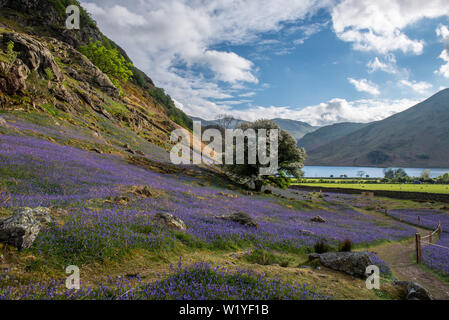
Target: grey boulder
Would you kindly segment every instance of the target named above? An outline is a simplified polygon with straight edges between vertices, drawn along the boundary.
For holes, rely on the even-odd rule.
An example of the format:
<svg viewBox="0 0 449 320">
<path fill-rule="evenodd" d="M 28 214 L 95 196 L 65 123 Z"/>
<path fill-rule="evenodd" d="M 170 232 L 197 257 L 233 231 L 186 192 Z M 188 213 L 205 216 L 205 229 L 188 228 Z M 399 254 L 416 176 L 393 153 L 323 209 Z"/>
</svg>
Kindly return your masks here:
<svg viewBox="0 0 449 320">
<path fill-rule="evenodd" d="M 41 226 L 40 222 L 36 219 L 32 209 L 28 208 L 23 208 L 16 210 L 12 216 L 0 222 L 0 242 L 8 244 L 13 246 L 20 250 L 29 248 L 32 245 L 40 230 Z"/>
<path fill-rule="evenodd" d="M 236 212 L 229 215 L 222 215 L 217 217 L 220 219 L 226 220 L 238 223 L 245 226 L 257 228 L 258 226 L 257 221 L 247 214 L 245 213 L 240 212 Z"/>
<path fill-rule="evenodd" d="M 179 218 L 171 214 L 167 213 L 157 213 L 155 217 L 157 221 L 162 223 L 169 228 L 179 230 L 185 230 L 186 226 L 184 222 Z"/>
<path fill-rule="evenodd" d="M 426 289 L 421 285 L 420 284 L 415 282 L 411 282 L 401 281 L 402 282 L 397 282 L 394 284 L 404 287 L 407 291 L 407 295 L 405 299 L 408 300 L 433 300 L 432 296 L 427 289 Z"/>
<path fill-rule="evenodd" d="M 317 254 L 313 254 L 309 255 L 309 259 L 312 260 L 319 259 L 321 264 L 326 267 L 338 271 L 343 272 L 350 275 L 361 278 L 367 278 L 366 271 L 367 267 L 373 264 L 369 256 L 366 252 L 327 252 L 329 253 Z"/>
<path fill-rule="evenodd" d="M 318 215 L 314 217 L 310 220 L 313 222 L 322 223 L 326 223 L 326 220 L 322 217 Z"/>
</svg>

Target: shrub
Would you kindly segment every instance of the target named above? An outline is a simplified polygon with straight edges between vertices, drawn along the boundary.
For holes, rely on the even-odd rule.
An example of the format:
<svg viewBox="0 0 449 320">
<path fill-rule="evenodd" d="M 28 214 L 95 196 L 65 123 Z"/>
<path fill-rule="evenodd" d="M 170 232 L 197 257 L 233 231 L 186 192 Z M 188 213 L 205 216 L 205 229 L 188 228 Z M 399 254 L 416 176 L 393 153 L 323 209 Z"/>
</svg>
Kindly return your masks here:
<svg viewBox="0 0 449 320">
<path fill-rule="evenodd" d="M 291 183 L 289 178 L 282 176 L 278 176 L 280 177 L 268 177 L 268 181 L 278 187 L 285 190 L 286 189 L 290 186 Z"/>
<path fill-rule="evenodd" d="M 55 77 L 51 69 L 49 68 L 45 68 L 47 69 L 44 69 L 46 76 L 47 80 L 52 81 L 53 81 Z"/>
<path fill-rule="evenodd" d="M 14 51 L 14 43 L 11 41 L 10 40 L 7 44 L 7 58 L 10 66 L 11 65 L 12 65 L 16 59 L 18 55 L 18 52 Z"/>
<path fill-rule="evenodd" d="M 339 247 L 339 252 L 351 252 L 352 250 L 352 241 L 349 239 L 345 239 L 344 241 L 340 242 Z"/>
<path fill-rule="evenodd" d="M 191 119 L 181 110 L 176 107 L 171 97 L 167 94 L 165 92 L 162 88 L 155 88 L 153 89 L 149 89 L 148 92 L 157 102 L 161 104 L 167 108 L 169 118 L 176 123 L 186 128 L 191 129 L 193 128 L 193 123 Z"/>
<path fill-rule="evenodd" d="M 257 249 L 250 254 L 246 256 L 245 255 L 245 260 L 249 261 L 247 262 L 263 265 L 271 265 L 278 264 L 283 267 L 288 267 L 289 263 L 289 260 L 282 257 L 276 255 L 266 250 L 261 249 Z"/>
<path fill-rule="evenodd" d="M 315 243 L 314 247 L 314 251 L 319 254 L 325 253 L 330 251 L 331 248 L 330 247 L 328 243 L 324 239 L 320 239 L 317 243 Z"/>
<path fill-rule="evenodd" d="M 109 49 L 104 46 L 100 41 L 95 41 L 97 42 L 92 42 L 85 46 L 81 46 L 78 50 L 82 53 L 95 65 L 102 71 L 107 74 L 115 85 L 119 87 L 119 81 L 127 82 L 130 77 L 133 76 L 132 70 L 133 66 L 131 62 L 127 62 L 125 58 L 120 53 L 117 49 Z"/>
</svg>

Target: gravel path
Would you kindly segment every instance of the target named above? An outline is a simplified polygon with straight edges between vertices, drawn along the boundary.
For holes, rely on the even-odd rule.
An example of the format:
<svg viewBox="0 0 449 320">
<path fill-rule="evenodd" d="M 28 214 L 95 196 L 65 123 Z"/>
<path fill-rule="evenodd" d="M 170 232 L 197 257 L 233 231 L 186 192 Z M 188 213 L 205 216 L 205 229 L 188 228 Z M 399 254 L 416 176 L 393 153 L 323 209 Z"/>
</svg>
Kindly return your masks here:
<svg viewBox="0 0 449 320">
<path fill-rule="evenodd" d="M 430 273 L 425 271 L 411 259 L 415 249 L 415 243 L 413 239 L 408 241 L 399 243 L 391 243 L 372 248 L 369 249 L 375 252 L 380 257 L 389 265 L 394 275 L 401 281 L 414 281 L 425 287 L 432 295 L 435 299 L 442 300 L 449 300 L 449 285 L 445 283 Z"/>
</svg>

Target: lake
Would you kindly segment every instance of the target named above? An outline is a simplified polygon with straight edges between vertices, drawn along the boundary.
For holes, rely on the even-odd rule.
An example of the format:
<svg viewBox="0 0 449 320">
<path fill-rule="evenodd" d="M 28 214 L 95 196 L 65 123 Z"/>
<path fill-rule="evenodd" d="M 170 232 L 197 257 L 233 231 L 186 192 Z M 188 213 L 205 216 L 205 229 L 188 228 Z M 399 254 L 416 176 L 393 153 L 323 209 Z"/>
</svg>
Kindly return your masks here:
<svg viewBox="0 0 449 320">
<path fill-rule="evenodd" d="M 383 172 L 385 168 L 365 167 L 359 167 L 317 166 L 306 166 L 302 169 L 305 173 L 305 177 L 312 178 L 327 178 L 332 175 L 337 178 L 342 175 L 346 175 L 351 178 L 358 177 L 357 173 L 360 171 L 364 171 L 366 176 L 367 175 L 374 178 L 383 178 L 384 174 Z M 409 176 L 415 177 L 419 177 L 424 170 L 429 169 L 431 172 L 431 177 L 435 178 L 449 171 L 449 169 L 440 168 L 403 168 Z"/>
</svg>

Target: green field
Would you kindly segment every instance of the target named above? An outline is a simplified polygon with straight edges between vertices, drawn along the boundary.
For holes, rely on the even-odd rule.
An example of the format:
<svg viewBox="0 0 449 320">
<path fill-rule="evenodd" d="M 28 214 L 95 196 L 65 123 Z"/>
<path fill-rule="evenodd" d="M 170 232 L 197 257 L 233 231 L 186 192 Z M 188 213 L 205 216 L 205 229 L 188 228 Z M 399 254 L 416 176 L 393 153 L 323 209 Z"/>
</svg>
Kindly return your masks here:
<svg viewBox="0 0 449 320">
<path fill-rule="evenodd" d="M 374 184 L 352 183 L 294 183 L 291 185 L 299 185 L 312 187 L 335 188 L 342 188 L 357 189 L 371 191 L 381 190 L 390 191 L 402 191 L 415 192 L 436 193 L 449 194 L 449 185 L 427 184 Z"/>
</svg>

